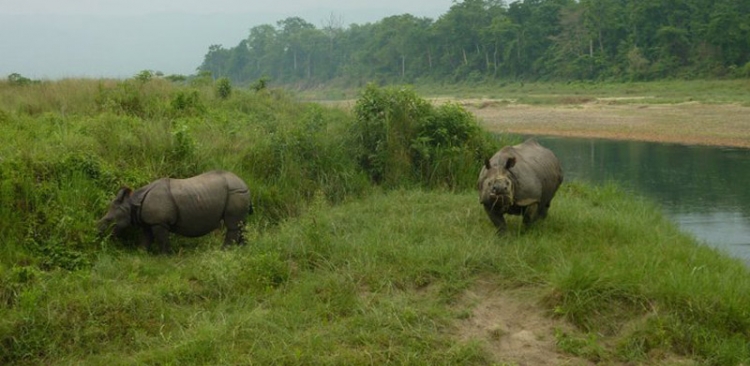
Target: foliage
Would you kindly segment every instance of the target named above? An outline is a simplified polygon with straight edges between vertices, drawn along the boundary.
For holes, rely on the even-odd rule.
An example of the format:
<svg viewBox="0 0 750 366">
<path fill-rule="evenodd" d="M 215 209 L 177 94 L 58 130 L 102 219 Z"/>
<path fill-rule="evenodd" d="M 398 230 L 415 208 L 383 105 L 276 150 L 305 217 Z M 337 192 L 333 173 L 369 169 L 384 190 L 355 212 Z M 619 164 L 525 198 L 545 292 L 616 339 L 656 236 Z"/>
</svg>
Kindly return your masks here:
<svg viewBox="0 0 750 366">
<path fill-rule="evenodd" d="M 179 74 L 173 74 L 165 76 L 165 79 L 175 83 L 181 83 L 187 81 L 187 76 Z"/>
<path fill-rule="evenodd" d="M 152 80 L 154 76 L 153 72 L 149 70 L 143 70 L 137 74 L 134 78 L 136 80 L 141 83 L 146 83 Z"/>
<path fill-rule="evenodd" d="M 268 78 L 264 76 L 264 77 L 259 78 L 250 88 L 256 92 L 259 92 L 266 89 L 267 87 L 268 82 Z"/>
<path fill-rule="evenodd" d="M 10 85 L 18 86 L 22 86 L 29 85 L 33 83 L 38 83 L 38 81 L 33 80 L 29 78 L 23 76 L 17 73 L 10 73 L 12 74 L 8 75 L 7 80 Z"/>
<path fill-rule="evenodd" d="M 216 80 L 215 85 L 215 89 L 217 96 L 221 99 L 225 99 L 229 98 L 232 92 L 232 87 L 231 82 L 227 77 L 223 77 Z"/>
<path fill-rule="evenodd" d="M 204 114 L 206 110 L 205 106 L 201 101 L 199 91 L 195 89 L 190 90 L 177 90 L 171 101 L 170 105 L 175 114 L 179 114 L 191 116 Z"/>
<path fill-rule="evenodd" d="M 277 22 L 276 26 L 266 24 L 253 27 L 246 38 L 233 48 L 211 45 L 199 69 L 229 78 L 235 83 L 247 83 L 267 75 L 277 83 L 298 86 L 316 86 L 322 83 L 339 83 L 359 87 L 372 80 L 379 83 L 466 82 L 476 83 L 487 80 L 563 80 L 658 80 L 668 78 L 747 77 L 740 71 L 750 60 L 750 2 L 730 0 L 658 0 L 652 1 L 630 0 L 526 0 L 520 1 L 466 0 L 455 2 L 439 19 L 419 18 L 409 14 L 388 17 L 373 23 L 351 25 L 347 28 L 333 17 L 320 29 L 298 17 L 291 17 Z"/>
<path fill-rule="evenodd" d="M 139 187 L 161 177 L 188 177 L 213 168 L 234 171 L 249 182 L 256 213 L 252 218 L 260 226 L 272 226 L 285 219 L 299 214 L 304 206 L 318 194 L 333 202 L 341 202 L 369 191 L 371 185 L 346 148 L 351 117 L 338 110 L 300 104 L 283 91 L 266 89 L 261 93 L 237 91 L 224 101 L 211 86 L 199 87 L 174 84 L 163 79 L 144 77 L 111 82 L 79 81 L 78 89 L 60 89 L 58 83 L 42 84 L 27 92 L 31 95 L 54 96 L 58 91 L 66 93 L 63 105 L 70 105 L 71 115 L 56 107 L 57 103 L 38 104 L 33 115 L 3 112 L 0 141 L 0 214 L 6 224 L 0 230 L 3 256 L 0 262 L 10 266 L 26 263 L 48 270 L 59 268 L 74 270 L 89 266 L 93 255 L 101 248 L 124 248 L 113 240 L 98 237 L 94 223 L 120 186 Z M 184 250 L 214 242 L 207 238 L 193 247 L 182 245 Z M 10 98 L 4 108 L 17 109 Z"/>
<path fill-rule="evenodd" d="M 479 281 L 498 289 L 521 286 L 537 292 L 542 306 L 572 329 L 555 333 L 559 350 L 599 363 L 656 363 L 667 353 L 714 365 L 749 363 L 748 268 L 681 234 L 658 209 L 611 186 L 592 188 L 568 181 L 561 189 L 547 219 L 525 229 L 518 218 L 509 219 L 510 231 L 499 240 L 471 190 L 480 158 L 494 151 L 498 143 L 481 132 L 472 116 L 457 104 L 430 104 L 410 89 L 366 87 L 352 114 L 320 105 L 300 103 L 286 92 L 270 88 L 258 93 L 237 88 L 226 101 L 219 98 L 211 84 L 202 87 L 174 84 L 158 77 L 147 80 L 54 82 L 18 88 L 1 83 L 0 143 L 0 364 L 229 364 L 252 363 L 357 364 L 497 364 L 480 340 L 463 340 L 455 335 L 456 322 L 470 321 L 472 310 L 462 296 Z M 246 227 L 249 246 L 222 251 L 220 233 L 194 239 L 175 238 L 176 255 L 158 257 L 97 235 L 94 224 L 120 185 L 137 187 L 163 176 L 180 177 L 215 168 L 232 170 L 249 182 L 255 211 Z M 373 173 L 380 174 L 382 187 L 372 186 Z"/>
<path fill-rule="evenodd" d="M 365 89 L 355 105 L 356 122 L 352 127 L 357 161 L 373 181 L 392 187 L 408 182 L 416 183 L 431 187 L 446 187 L 450 189 L 468 189 L 476 179 L 476 168 L 484 158 L 493 154 L 500 144 L 481 131 L 475 118 L 459 106 L 452 104 L 435 107 L 417 95 L 413 90 L 405 88 L 379 88 L 371 83 Z"/>
<path fill-rule="evenodd" d="M 195 75 L 190 78 L 190 85 L 194 87 L 205 87 L 211 85 L 213 82 L 213 72 L 206 70 L 201 70 Z"/>
</svg>

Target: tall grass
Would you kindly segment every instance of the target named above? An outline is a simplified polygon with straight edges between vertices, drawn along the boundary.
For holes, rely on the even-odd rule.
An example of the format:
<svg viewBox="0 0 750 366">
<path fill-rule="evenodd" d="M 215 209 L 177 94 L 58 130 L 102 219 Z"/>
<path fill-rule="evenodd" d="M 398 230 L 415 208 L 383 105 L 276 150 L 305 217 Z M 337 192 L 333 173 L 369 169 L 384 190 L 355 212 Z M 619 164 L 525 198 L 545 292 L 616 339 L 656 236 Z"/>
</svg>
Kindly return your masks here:
<svg viewBox="0 0 750 366">
<path fill-rule="evenodd" d="M 376 146 L 365 145 L 358 137 L 365 131 L 352 114 L 340 110 L 297 101 L 281 89 L 233 90 L 227 84 L 176 85 L 163 79 L 139 76 L 122 81 L 70 80 L 26 85 L 0 84 L 0 94 L 16 96 L 0 103 L 0 169 L 1 205 L 8 225 L 3 226 L 2 248 L 7 253 L 0 260 L 5 267 L 30 262 L 46 269 L 57 267 L 75 269 L 88 264 L 88 257 L 111 242 L 99 240 L 94 229 L 94 223 L 120 185 L 139 187 L 161 177 L 187 177 L 212 169 L 232 170 L 248 182 L 257 214 L 252 217 L 253 224 L 266 227 L 298 214 L 312 198 L 320 194 L 333 204 L 360 197 L 370 191 L 377 181 L 357 155 L 379 154 Z M 387 149 L 395 149 L 406 158 L 399 174 L 393 176 L 388 186 L 446 184 L 458 189 L 468 188 L 476 173 L 469 168 L 491 153 L 494 141 L 486 134 L 480 134 L 478 125 L 460 106 L 436 111 L 413 92 L 409 100 L 399 99 L 394 91 L 370 88 L 363 96 L 371 92 L 385 97 L 372 101 L 373 120 L 385 123 L 378 132 L 391 137 Z M 426 107 L 424 115 L 382 119 L 378 117 L 378 108 L 398 108 L 416 103 Z M 392 159 L 382 162 L 392 172 L 399 164 Z M 420 160 L 411 161 L 418 151 L 424 155 Z M 432 134 L 443 138 L 435 143 Z M 420 141 L 419 151 L 415 147 L 415 141 Z"/>
<path fill-rule="evenodd" d="M 0 360 L 5 364 L 159 364 L 163 363 L 198 364 L 489 364 L 497 362 L 483 346 L 485 339 L 459 340 L 454 328 L 471 314 L 471 306 L 459 300 L 478 278 L 499 288 L 525 286 L 536 291 L 541 302 L 553 316 L 570 321 L 577 329 L 556 334 L 563 350 L 600 362 L 657 363 L 667 354 L 676 354 L 710 365 L 740 364 L 750 360 L 747 329 L 750 314 L 745 310 L 750 284 L 747 269 L 741 264 L 695 242 L 662 217 L 658 209 L 610 187 L 591 189 L 571 182 L 563 186 L 547 219 L 525 229 L 518 218 L 511 219 L 509 233 L 499 238 L 471 192 L 457 194 L 441 191 L 397 190 L 334 206 L 319 195 L 301 214 L 269 230 L 252 229 L 250 246 L 227 251 L 207 248 L 175 258 L 106 251 L 99 254 L 91 268 L 83 271 L 15 272 L 11 298 L 6 295 L 0 331 Z"/>
<path fill-rule="evenodd" d="M 534 291 L 549 314 L 576 327 L 556 334 L 560 350 L 598 362 L 656 363 L 670 353 L 715 366 L 750 362 L 749 275 L 744 265 L 699 245 L 665 220 L 653 205 L 628 196 L 614 187 L 592 188 L 569 182 L 563 185 L 547 219 L 527 228 L 515 217 L 509 220 L 510 231 L 499 238 L 471 191 L 481 157 L 501 144 L 477 129 L 471 116 L 454 104 L 433 108 L 408 89 L 365 89 L 354 114 L 297 101 L 283 91 L 264 89 L 217 94 L 213 85 L 173 85 L 159 79 L 139 78 L 110 82 L 80 80 L 22 86 L 14 99 L 0 101 L 0 364 L 499 364 L 485 348 L 487 340 L 456 337 L 456 326 L 472 313 L 460 299 L 480 279 L 501 288 L 524 286 Z M 185 176 L 216 168 L 233 170 L 250 184 L 256 211 L 247 227 L 248 246 L 219 251 L 221 232 L 198 239 L 175 238 L 176 256 L 155 256 L 96 235 L 93 224 L 120 185 L 140 186 L 162 176 Z M 13 87 L 0 83 L 0 93 L 9 94 Z"/>
</svg>

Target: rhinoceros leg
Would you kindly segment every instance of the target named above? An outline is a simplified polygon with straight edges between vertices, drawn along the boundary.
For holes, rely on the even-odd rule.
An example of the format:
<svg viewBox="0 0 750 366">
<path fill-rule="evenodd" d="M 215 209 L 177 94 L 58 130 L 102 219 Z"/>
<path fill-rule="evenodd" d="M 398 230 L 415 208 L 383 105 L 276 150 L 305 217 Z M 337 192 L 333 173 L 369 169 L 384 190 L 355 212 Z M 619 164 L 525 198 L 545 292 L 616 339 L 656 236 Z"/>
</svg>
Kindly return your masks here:
<svg viewBox="0 0 750 366">
<path fill-rule="evenodd" d="M 539 206 L 539 210 L 538 215 L 539 218 L 545 218 L 549 209 L 550 205 L 550 202 L 548 202 L 544 204 Z"/>
<path fill-rule="evenodd" d="M 244 239 L 242 235 L 242 230 L 244 227 L 244 221 L 248 214 L 251 206 L 250 198 L 247 189 L 243 183 L 243 187 L 231 192 L 227 202 L 223 219 L 226 230 L 224 245 L 226 247 L 233 243 L 240 245 L 244 244 Z"/>
<path fill-rule="evenodd" d="M 223 246 L 226 247 L 233 243 L 240 245 L 244 244 L 244 238 L 242 237 L 242 233 L 243 221 L 238 218 L 229 217 L 224 219 L 224 223 L 226 227 L 226 231 L 225 238 Z"/>
<path fill-rule="evenodd" d="M 502 213 L 498 213 L 493 210 L 485 205 L 484 207 L 487 214 L 499 233 L 503 232 L 506 228 L 506 223 L 504 217 Z"/>
<path fill-rule="evenodd" d="M 533 203 L 533 204 L 526 206 L 523 210 L 523 223 L 526 224 L 530 224 L 537 220 L 539 216 L 540 211 L 539 207 L 539 203 Z"/>
<path fill-rule="evenodd" d="M 152 232 L 156 242 L 160 245 L 161 253 L 166 254 L 171 253 L 171 250 L 169 240 L 169 232 L 168 228 L 161 226 L 157 225 L 151 227 Z"/>
<path fill-rule="evenodd" d="M 150 252 L 151 251 L 151 247 L 154 240 L 154 236 L 151 227 L 146 226 L 142 228 L 142 233 L 143 233 L 141 241 L 142 246 L 148 251 Z"/>
</svg>

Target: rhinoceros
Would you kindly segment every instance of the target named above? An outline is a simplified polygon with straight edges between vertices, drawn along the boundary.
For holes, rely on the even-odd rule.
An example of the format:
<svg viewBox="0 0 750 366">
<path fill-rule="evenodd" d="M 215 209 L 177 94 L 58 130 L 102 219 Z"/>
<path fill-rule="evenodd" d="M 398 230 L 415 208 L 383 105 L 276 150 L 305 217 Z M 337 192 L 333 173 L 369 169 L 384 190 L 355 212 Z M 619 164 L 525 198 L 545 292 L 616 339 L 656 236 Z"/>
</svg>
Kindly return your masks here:
<svg viewBox="0 0 750 366">
<path fill-rule="evenodd" d="M 244 244 L 241 232 L 245 219 L 253 210 L 248 187 L 242 179 L 230 172 L 215 170 L 185 179 L 162 178 L 134 191 L 127 187 L 121 188 L 110 205 L 107 213 L 99 222 L 100 233 L 104 234 L 111 226 L 115 235 L 131 226 L 142 228 L 146 248 L 150 250 L 154 239 L 160 244 L 162 253 L 172 252 L 168 241 L 170 232 L 189 237 L 197 237 L 205 235 L 218 228 L 223 220 L 226 231 L 224 242 L 225 247 L 231 243 Z"/>
<path fill-rule="evenodd" d="M 479 174 L 478 187 L 480 201 L 499 234 L 507 227 L 503 214 L 523 215 L 523 224 L 529 224 L 540 218 L 546 217 L 551 201 L 563 180 L 563 176 L 560 162 L 552 151 L 542 146 L 534 139 L 529 139 L 522 143 L 512 146 L 505 146 L 486 161 Z"/>
</svg>

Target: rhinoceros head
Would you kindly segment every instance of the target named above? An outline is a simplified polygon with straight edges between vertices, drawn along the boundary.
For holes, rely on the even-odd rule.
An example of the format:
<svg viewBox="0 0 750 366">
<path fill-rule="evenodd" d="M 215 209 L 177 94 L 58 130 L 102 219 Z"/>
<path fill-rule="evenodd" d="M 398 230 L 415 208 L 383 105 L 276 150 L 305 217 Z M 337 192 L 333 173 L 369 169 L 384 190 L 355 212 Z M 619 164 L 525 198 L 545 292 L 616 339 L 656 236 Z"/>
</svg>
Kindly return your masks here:
<svg viewBox="0 0 750 366">
<path fill-rule="evenodd" d="M 128 198 L 129 198 L 132 193 L 131 189 L 123 186 L 119 191 L 115 199 L 111 202 L 108 210 L 104 217 L 98 221 L 99 233 L 104 234 L 108 229 L 112 228 L 114 235 L 132 225 L 131 224 L 131 210 L 132 206 Z"/>
<path fill-rule="evenodd" d="M 511 178 L 511 174 L 509 170 L 516 164 L 516 158 L 511 156 L 499 165 L 495 165 L 487 158 L 479 184 L 480 203 L 505 210 L 513 204 L 514 194 L 514 182 Z"/>
</svg>

